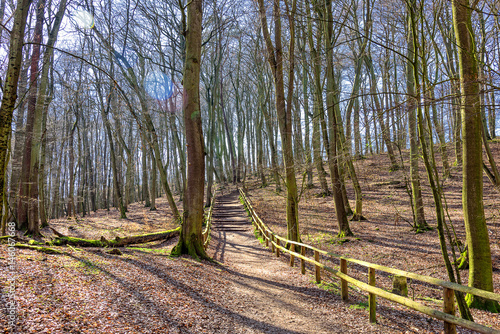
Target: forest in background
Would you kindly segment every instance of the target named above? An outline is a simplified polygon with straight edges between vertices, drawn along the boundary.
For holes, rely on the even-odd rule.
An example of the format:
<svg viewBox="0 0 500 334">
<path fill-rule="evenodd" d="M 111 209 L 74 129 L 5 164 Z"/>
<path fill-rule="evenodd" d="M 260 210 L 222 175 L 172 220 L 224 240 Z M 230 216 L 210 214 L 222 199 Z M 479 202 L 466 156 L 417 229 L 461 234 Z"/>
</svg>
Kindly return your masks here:
<svg viewBox="0 0 500 334">
<path fill-rule="evenodd" d="M 457 266 L 448 257 L 448 247 L 469 261 L 469 285 L 493 292 L 490 245 L 483 205 L 483 172 L 498 191 L 500 178 L 490 146 L 498 133 L 500 18 L 496 1 L 383 1 L 278 0 L 262 1 L 204 1 L 199 40 L 200 47 L 198 116 L 201 123 L 204 202 L 209 205 L 215 184 L 244 183 L 251 175 L 259 178 L 261 187 L 272 187 L 286 197 L 287 239 L 300 241 L 300 195 L 318 179 L 321 196 L 332 196 L 339 237 L 351 236 L 350 220 L 363 221 L 363 183 L 357 178 L 356 161 L 374 154 L 385 154 L 389 157 L 388 171 L 402 170 L 411 210 L 407 217 L 416 233 L 431 229 L 427 220 L 435 220 L 449 281 L 461 281 Z M 174 221 L 180 223 L 195 189 L 188 186 L 190 136 L 186 132 L 186 110 L 196 93 L 190 94 L 185 75 L 189 58 L 190 5 L 180 2 L 119 1 L 105 2 L 3 0 L 0 4 L 2 61 L 1 151 L 2 235 L 10 221 L 36 239 L 53 218 L 83 216 L 99 209 L 119 208 L 122 219 L 127 217 L 130 204 L 138 201 L 155 211 L 155 199 L 165 195 Z M 463 205 L 467 248 L 452 240 L 442 185 L 458 169 L 463 176 Z M 432 218 L 425 214 L 422 191 L 431 192 L 435 209 Z M 467 304 L 498 311 L 498 305 L 469 299 Z M 178 207 L 175 196 L 179 196 L 185 210 Z M 468 317 L 465 305 L 461 316 Z M 424 177 L 428 188 L 420 186 Z"/>
</svg>

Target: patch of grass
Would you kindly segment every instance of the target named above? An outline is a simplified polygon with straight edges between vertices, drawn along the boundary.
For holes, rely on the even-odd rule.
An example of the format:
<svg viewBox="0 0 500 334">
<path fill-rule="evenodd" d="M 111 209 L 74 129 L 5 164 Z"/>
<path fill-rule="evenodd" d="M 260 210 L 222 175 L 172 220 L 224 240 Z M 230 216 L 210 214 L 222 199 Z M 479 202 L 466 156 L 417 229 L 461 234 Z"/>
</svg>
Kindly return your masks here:
<svg viewBox="0 0 500 334">
<path fill-rule="evenodd" d="M 312 235 L 307 234 L 308 238 L 308 239 L 317 244 L 326 243 L 333 243 L 332 241 L 337 238 L 331 236 L 331 234 L 330 233 L 320 232 L 318 234 Z"/>
<path fill-rule="evenodd" d="M 315 278 L 315 277 L 311 275 L 312 281 L 312 283 L 316 284 L 320 289 L 333 293 L 337 295 L 340 295 L 340 285 L 334 282 L 327 282 L 324 280 L 323 279 L 320 283 L 316 283 Z"/>
<path fill-rule="evenodd" d="M 31 239 L 33 240 L 29 240 L 28 244 L 31 245 L 45 245 L 45 243 L 39 242 L 35 240 Z"/>
<path fill-rule="evenodd" d="M 360 302 L 360 303 L 352 305 L 349 306 L 349 309 L 354 309 L 354 310 L 358 309 L 363 310 L 368 310 L 368 303 L 364 302 Z"/>
<path fill-rule="evenodd" d="M 336 243 L 340 245 L 341 245 L 345 243 L 350 241 L 349 239 L 345 238 L 340 238 L 336 240 Z"/>
<path fill-rule="evenodd" d="M 263 237 L 261 237 L 261 236 L 258 229 L 256 227 L 254 230 L 254 234 L 255 236 L 259 241 L 262 245 L 265 245 L 265 241 Z"/>
<path fill-rule="evenodd" d="M 156 249 L 137 247 L 126 247 L 127 249 L 144 252 L 149 253 L 154 253 L 158 254 L 167 255 L 169 254 L 169 251 L 165 249 Z"/>
<path fill-rule="evenodd" d="M 432 298 L 420 295 L 417 295 L 416 298 L 417 299 L 426 301 L 431 302 L 438 304 L 442 304 L 443 302 L 443 300 L 437 299 Z"/>
<path fill-rule="evenodd" d="M 74 261 L 64 264 L 63 266 L 67 268 L 74 268 L 78 270 L 80 270 L 87 274 L 97 275 L 101 274 L 101 270 L 98 266 L 101 264 L 99 263 L 95 263 L 89 260 L 83 259 L 78 259 L 78 261 Z"/>
</svg>

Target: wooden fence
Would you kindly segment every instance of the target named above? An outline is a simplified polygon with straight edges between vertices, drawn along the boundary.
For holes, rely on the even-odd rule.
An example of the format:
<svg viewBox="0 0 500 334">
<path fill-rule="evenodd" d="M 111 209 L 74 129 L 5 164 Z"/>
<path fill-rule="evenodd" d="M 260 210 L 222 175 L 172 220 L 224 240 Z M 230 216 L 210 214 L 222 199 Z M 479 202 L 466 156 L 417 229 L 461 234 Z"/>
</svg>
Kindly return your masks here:
<svg viewBox="0 0 500 334">
<path fill-rule="evenodd" d="M 376 296 L 395 302 L 437 319 L 444 321 L 444 333 L 449 334 L 456 333 L 456 325 L 482 333 L 493 333 L 500 334 L 500 330 L 489 327 L 464 319 L 455 316 L 455 291 L 472 294 L 484 298 L 500 302 L 500 295 L 490 292 L 430 277 L 379 265 L 355 259 L 343 257 L 302 243 L 291 241 L 276 234 L 259 218 L 243 190 L 239 189 L 240 194 L 246 208 L 250 214 L 258 232 L 269 249 L 279 257 L 281 251 L 290 254 L 290 266 L 294 265 L 295 257 L 301 260 L 301 272 L 305 275 L 305 262 L 314 264 L 316 282 L 321 283 L 321 269 L 331 273 L 340 279 L 342 300 L 348 300 L 348 282 L 362 290 L 368 292 L 369 316 L 370 322 L 376 322 Z M 431 284 L 443 288 L 443 310 L 437 310 L 419 303 L 413 300 L 376 287 L 376 281 L 375 274 L 376 270 Z M 360 281 L 348 275 L 347 268 L 348 262 L 366 267 L 368 272 L 368 283 Z M 340 270 L 334 269 L 319 262 L 321 255 L 339 258 L 340 264 Z M 310 250 L 314 255 L 314 260 L 306 256 L 306 250 Z"/>
</svg>

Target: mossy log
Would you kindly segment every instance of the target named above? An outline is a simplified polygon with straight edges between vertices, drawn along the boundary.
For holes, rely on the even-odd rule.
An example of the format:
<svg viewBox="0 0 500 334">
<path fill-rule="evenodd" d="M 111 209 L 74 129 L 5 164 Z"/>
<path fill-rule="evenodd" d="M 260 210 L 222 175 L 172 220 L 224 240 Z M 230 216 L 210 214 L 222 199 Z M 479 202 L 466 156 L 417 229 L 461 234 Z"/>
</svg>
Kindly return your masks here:
<svg viewBox="0 0 500 334">
<path fill-rule="evenodd" d="M 64 245 L 70 245 L 84 247 L 120 247 L 128 245 L 145 243 L 162 240 L 167 240 L 180 234 L 180 227 L 176 228 L 176 229 L 140 235 L 123 237 L 124 238 L 117 237 L 112 240 L 108 240 L 102 236 L 100 240 L 84 239 L 66 236 L 52 229 L 58 237 L 52 241 L 52 244 L 57 246 Z"/>
<path fill-rule="evenodd" d="M 172 238 L 178 236 L 181 230 L 181 227 L 176 228 L 176 229 L 159 232 L 147 234 L 132 236 L 121 238 L 117 237 L 113 240 L 108 241 L 109 245 L 114 247 L 118 247 L 127 245 L 147 243 L 150 242 L 162 240 L 167 240 Z M 103 237 L 101 240 L 105 240 Z"/>
<path fill-rule="evenodd" d="M 6 236 L 0 236 L 0 243 L 8 243 L 10 238 L 18 242 L 27 242 L 30 240 L 24 237 L 14 236 L 4 235 Z"/>
<path fill-rule="evenodd" d="M 17 248 L 21 248 L 35 250 L 43 253 L 50 254 L 57 254 L 61 255 L 66 253 L 64 252 L 53 248 L 37 246 L 23 244 L 21 243 L 16 243 L 14 246 Z"/>
</svg>

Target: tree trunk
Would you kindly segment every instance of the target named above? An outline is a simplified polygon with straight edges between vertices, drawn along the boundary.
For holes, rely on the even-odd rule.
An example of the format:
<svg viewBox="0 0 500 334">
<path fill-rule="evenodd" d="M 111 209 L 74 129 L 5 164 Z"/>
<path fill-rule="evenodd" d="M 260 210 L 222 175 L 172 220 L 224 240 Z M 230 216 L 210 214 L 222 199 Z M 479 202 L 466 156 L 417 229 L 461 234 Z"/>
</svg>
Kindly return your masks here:
<svg viewBox="0 0 500 334">
<path fill-rule="evenodd" d="M 415 73 L 418 73 L 418 58 L 416 51 L 417 36 L 414 36 L 413 30 L 416 30 L 416 2 L 413 0 L 407 6 L 408 10 L 407 29 L 408 34 L 407 38 L 408 52 L 408 58 L 406 66 L 407 84 L 407 91 L 409 98 L 407 105 L 408 107 L 408 115 L 410 143 L 410 175 L 412 195 L 413 228 L 417 231 L 426 230 L 428 226 L 425 220 L 423 201 L 421 191 L 418 159 L 419 155 L 417 129 L 417 121 L 416 112 L 417 106 L 420 100 L 420 88 L 418 84 L 419 79 L 415 77 Z"/>
<path fill-rule="evenodd" d="M 151 203 L 150 207 L 150 211 L 155 211 L 157 210 L 156 206 L 157 190 L 157 166 L 154 159 L 154 154 L 151 150 L 149 153 L 150 154 L 151 166 L 151 182 L 150 191 L 151 191 L 150 195 Z"/>
<path fill-rule="evenodd" d="M 312 116 L 313 120 L 313 132 L 312 137 L 313 157 L 313 161 L 317 171 L 322 191 L 320 196 L 328 196 L 331 194 L 328 188 L 328 184 L 326 180 L 326 173 L 324 169 L 323 164 L 321 145 L 320 123 L 324 123 L 324 111 L 322 94 L 323 88 L 320 77 L 321 71 L 321 63 L 318 55 L 321 51 L 323 32 L 323 23 L 318 24 L 316 45 L 314 45 L 312 25 L 312 19 L 309 1 L 306 1 L 306 10 L 308 30 L 307 37 L 313 65 L 314 94 L 313 103 L 313 108 L 314 112 Z M 328 149 L 327 138 L 325 142 L 325 149 Z M 323 131 L 323 136 L 327 135 L 325 131 Z"/>
<path fill-rule="evenodd" d="M 110 108 L 113 103 L 112 88 L 108 97 L 107 104 L 105 108 L 101 108 L 101 117 L 103 120 L 106 129 L 106 133 L 108 138 L 110 151 L 111 163 L 112 170 L 113 174 L 113 188 L 115 193 L 115 197 L 118 202 L 118 206 L 120 213 L 120 219 L 126 219 L 126 212 L 125 207 L 123 203 L 123 199 L 121 189 L 118 173 L 116 154 L 115 150 L 114 141 L 108 116 Z"/>
<path fill-rule="evenodd" d="M 144 137 L 145 137 L 145 133 L 141 132 L 141 152 L 142 172 L 142 189 L 141 191 L 142 195 L 142 199 L 144 202 L 144 206 L 147 207 L 151 207 L 151 203 L 149 194 L 148 177 L 148 170 L 147 157 L 149 153 L 148 153 L 146 141 Z"/>
<path fill-rule="evenodd" d="M 313 188 L 313 172 L 312 174 L 313 167 L 311 154 L 310 115 L 309 107 L 308 76 L 308 65 L 306 61 L 302 65 L 303 102 L 304 108 L 304 121 L 305 125 L 304 138 L 304 151 L 306 168 L 307 180 L 307 188 Z M 306 59 L 305 44 L 306 38 L 304 35 L 302 45 L 299 40 L 299 46 L 303 59 Z"/>
<path fill-rule="evenodd" d="M 25 138 L 25 125 L 24 120 L 26 109 L 26 98 L 16 109 L 17 111 L 14 136 L 14 147 L 11 159 L 11 169 L 9 193 L 9 200 L 12 212 L 14 213 L 16 222 L 18 221 L 17 216 L 17 209 L 19 197 L 20 180 L 22 168 L 23 149 Z M 28 90 L 28 66 L 26 66 L 21 70 L 20 77 L 20 82 L 18 90 L 19 96 L 25 96 Z M 30 49 L 28 45 L 26 52 L 24 63 L 29 63 Z"/>
<path fill-rule="evenodd" d="M 482 142 L 481 134 L 482 128 L 478 70 L 471 14 L 472 9 L 468 0 L 453 0 L 452 4 L 454 25 L 459 57 L 461 97 L 462 130 L 463 140 L 463 191 L 462 195 L 464 216 L 469 255 L 469 286 L 489 291 L 493 291 L 491 254 L 488 231 L 484 214 L 483 199 Z M 480 298 L 469 293 L 466 298 L 469 306 L 477 308 L 487 309 L 493 312 L 500 312 L 500 307 L 497 302 Z"/>
<path fill-rule="evenodd" d="M 339 229 L 338 237 L 341 237 L 354 235 L 350 229 L 347 217 L 345 205 L 342 195 L 342 186 L 338 168 L 337 149 L 338 144 L 337 142 L 339 137 L 338 130 L 337 118 L 335 114 L 335 97 L 336 91 L 333 64 L 333 51 L 331 41 L 333 34 L 333 27 L 332 4 L 331 0 L 325 0 L 325 10 L 326 28 L 324 29 L 325 37 L 326 60 L 327 64 L 326 70 L 327 82 L 327 107 L 330 143 L 329 148 L 329 163 L 333 192 L 333 196 L 336 212 L 337 221 Z"/>
<path fill-rule="evenodd" d="M 288 88 L 288 95 L 285 102 L 283 66 L 283 55 L 281 25 L 281 8 L 279 0 L 273 0 L 273 13 L 275 46 L 272 41 L 267 23 L 266 10 L 263 0 L 258 0 L 261 24 L 267 51 L 267 59 L 273 74 L 275 90 L 275 102 L 282 145 L 283 157 L 285 167 L 287 194 L 286 207 L 287 205 L 287 236 L 289 240 L 296 241 L 300 240 L 298 216 L 298 199 L 292 141 L 292 122 L 291 113 L 293 92 L 294 76 L 294 49 L 295 45 L 294 16 L 297 2 L 293 0 L 291 11 L 286 1 L 288 21 L 290 30 Z"/>
<path fill-rule="evenodd" d="M 28 233 L 35 237 L 39 236 L 38 188 L 38 156 L 39 150 L 33 150 L 34 146 L 39 147 L 41 134 L 41 115 L 36 113 L 37 95 L 40 52 L 42 40 L 45 0 L 40 0 L 37 2 L 36 21 L 33 40 L 33 48 L 31 60 L 30 77 L 30 84 L 28 100 L 28 107 L 26 131 L 26 136 L 23 156 L 18 215 L 19 223 L 21 228 L 26 227 Z"/>
<path fill-rule="evenodd" d="M 204 186 L 205 170 L 204 151 L 199 92 L 202 27 L 202 0 L 192 0 L 187 6 L 186 54 L 183 81 L 184 89 L 183 104 L 185 132 L 186 136 L 188 161 L 186 195 L 184 202 L 183 222 L 179 241 L 172 253 L 177 255 L 188 254 L 196 259 L 207 258 L 203 245 L 202 227 L 204 216 Z"/>
<path fill-rule="evenodd" d="M 273 130 L 274 126 L 272 122 L 270 113 L 268 109 L 268 105 L 269 104 L 265 103 L 262 110 L 263 114 L 263 118 L 265 119 L 266 126 L 268 138 L 268 143 L 270 148 L 271 158 L 271 164 L 272 174 L 275 182 L 276 188 L 276 192 L 281 192 L 281 185 L 279 172 L 279 168 L 277 160 L 278 160 L 278 156 L 274 136 L 274 132 Z M 267 98 L 266 101 L 267 103 Z"/>
<path fill-rule="evenodd" d="M 490 95 L 491 104 L 489 114 L 489 120 L 488 118 L 491 134 L 492 139 L 496 139 L 496 113 L 497 111 L 495 105 L 495 93 L 493 90 Z"/>
<path fill-rule="evenodd" d="M 396 170 L 400 168 L 396 160 L 393 149 L 391 140 L 390 139 L 390 135 L 384 121 L 384 111 L 382 107 L 378 96 L 377 81 L 375 74 L 370 48 L 370 44 L 368 44 L 366 54 L 364 58 L 364 62 L 367 69 L 370 83 L 370 92 L 374 101 L 376 110 L 377 118 L 380 125 L 381 135 L 386 146 L 387 150 L 391 163 L 390 170 Z M 367 12 L 367 19 L 365 23 L 366 25 L 367 23 L 371 36 L 372 22 L 371 18 L 369 14 L 370 12 L 369 3 L 368 1 L 366 10 Z"/>
<path fill-rule="evenodd" d="M 38 169 L 37 175 L 32 175 L 32 178 L 38 178 L 39 187 L 40 218 L 42 227 L 48 226 L 47 220 L 44 185 L 45 179 L 45 166 L 46 136 L 45 137 L 48 110 L 51 100 L 49 93 L 49 71 L 53 64 L 53 55 L 54 51 L 53 47 L 56 42 L 58 36 L 60 25 L 66 9 L 66 0 L 60 2 L 58 11 L 55 16 L 53 25 L 50 31 L 44 56 L 44 60 L 40 82 L 40 87 L 37 98 L 35 110 L 36 115 L 34 119 L 40 119 L 40 125 L 35 124 L 34 141 L 32 151 L 32 157 L 34 169 L 33 174 Z M 36 196 L 33 192 L 32 196 Z M 44 2 L 42 5 L 45 6 Z"/>
<path fill-rule="evenodd" d="M 16 9 L 14 13 L 14 19 L 13 26 L 11 30 L 8 60 L 6 76 L 3 85 L 3 94 L 0 109 L 0 209 L 1 218 L 9 213 L 3 211 L 3 206 L 5 195 L 5 178 L 8 160 L 7 159 L 13 112 L 16 105 L 18 80 L 21 69 L 22 54 L 22 50 L 24 39 L 25 28 L 30 4 L 30 0 L 18 0 Z"/>
</svg>

